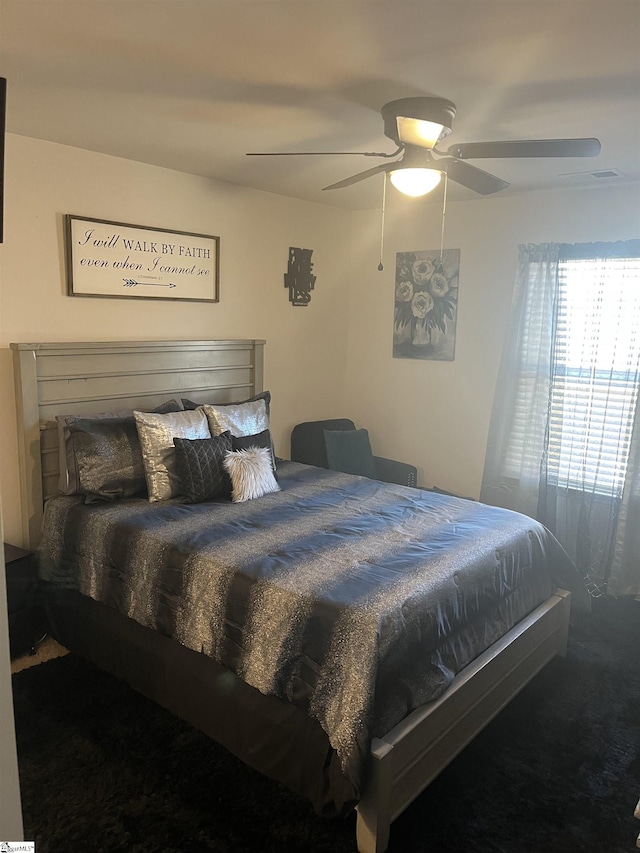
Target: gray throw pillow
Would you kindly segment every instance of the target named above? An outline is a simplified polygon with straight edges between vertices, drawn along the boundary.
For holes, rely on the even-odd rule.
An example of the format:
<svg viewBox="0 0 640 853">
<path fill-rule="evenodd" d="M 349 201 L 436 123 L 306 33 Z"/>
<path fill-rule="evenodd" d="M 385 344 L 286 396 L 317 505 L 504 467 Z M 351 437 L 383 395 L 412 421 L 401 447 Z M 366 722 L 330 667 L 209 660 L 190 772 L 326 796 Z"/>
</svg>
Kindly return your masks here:
<svg viewBox="0 0 640 853">
<path fill-rule="evenodd" d="M 82 488 L 79 480 L 74 452 L 70 440 L 70 432 L 67 425 L 69 421 L 81 418 L 87 420 L 114 419 L 118 418 L 133 417 L 133 409 L 127 409 L 85 414 L 61 415 L 56 417 L 58 428 L 59 462 L 59 480 L 58 489 L 60 493 L 69 495 L 82 493 Z M 180 411 L 184 408 L 179 400 L 171 399 L 161 404 L 151 411 L 158 413 L 164 413 Z"/>
<path fill-rule="evenodd" d="M 277 474 L 275 458 L 273 451 L 273 443 L 271 437 L 270 429 L 266 429 L 254 435 L 240 436 L 231 435 L 231 438 L 234 451 L 255 447 L 268 448 L 272 453 L 272 464 L 274 475 L 277 480 Z"/>
<path fill-rule="evenodd" d="M 367 477 L 373 479 L 378 478 L 367 429 L 357 429 L 355 430 L 324 430 L 328 467 L 333 470 Z"/>
<path fill-rule="evenodd" d="M 98 499 L 113 500 L 146 493 L 146 482 L 142 455 L 135 418 L 87 419 L 76 418 L 67 420 L 70 445 L 73 451 L 80 489 L 87 503 Z"/>
<path fill-rule="evenodd" d="M 203 405 L 212 405 L 218 407 L 239 405 L 243 403 L 254 402 L 258 400 L 264 400 L 266 408 L 267 414 L 269 414 L 270 410 L 271 395 L 269 391 L 265 391 L 244 400 L 228 403 L 221 403 L 205 401 L 198 403 L 186 398 L 182 398 L 181 402 L 184 409 L 187 410 L 192 410 L 198 408 Z"/>
</svg>

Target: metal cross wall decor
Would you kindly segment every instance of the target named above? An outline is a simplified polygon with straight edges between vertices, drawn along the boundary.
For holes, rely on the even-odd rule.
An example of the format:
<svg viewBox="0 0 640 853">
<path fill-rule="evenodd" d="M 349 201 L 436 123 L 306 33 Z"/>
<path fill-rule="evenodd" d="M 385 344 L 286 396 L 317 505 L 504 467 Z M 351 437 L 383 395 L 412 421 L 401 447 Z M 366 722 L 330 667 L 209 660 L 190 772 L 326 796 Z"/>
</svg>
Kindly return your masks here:
<svg viewBox="0 0 640 853">
<path fill-rule="evenodd" d="M 289 251 L 288 272 L 284 274 L 284 285 L 289 291 L 289 299 L 293 306 L 307 307 L 311 298 L 311 292 L 315 287 L 316 276 L 312 274 L 313 265 L 311 258 L 313 250 L 290 247 Z"/>
</svg>

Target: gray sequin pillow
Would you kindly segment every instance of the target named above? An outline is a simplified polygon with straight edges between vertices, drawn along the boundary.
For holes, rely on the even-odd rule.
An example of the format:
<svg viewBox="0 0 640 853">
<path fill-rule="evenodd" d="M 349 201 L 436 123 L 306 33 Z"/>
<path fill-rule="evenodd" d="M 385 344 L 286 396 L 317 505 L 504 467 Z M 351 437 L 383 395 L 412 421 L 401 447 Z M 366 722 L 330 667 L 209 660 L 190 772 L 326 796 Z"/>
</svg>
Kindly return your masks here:
<svg viewBox="0 0 640 853">
<path fill-rule="evenodd" d="M 146 482 L 142 454 L 134 417 L 97 419 L 69 418 L 65 422 L 69 433 L 69 445 L 73 453 L 79 493 L 84 494 L 86 503 L 98 500 L 113 500 L 146 494 Z"/>
<path fill-rule="evenodd" d="M 163 415 L 135 411 L 134 414 L 141 446 L 149 500 L 153 502 L 172 498 L 180 495 L 180 481 L 173 439 L 176 437 L 190 439 L 202 439 L 211 437 L 207 417 L 201 409 L 191 411 L 184 411 Z"/>
<path fill-rule="evenodd" d="M 59 462 L 60 470 L 58 490 L 63 494 L 70 495 L 83 493 L 78 474 L 75 456 L 68 426 L 68 422 L 80 419 L 95 421 L 105 419 L 133 418 L 133 409 L 81 414 L 60 415 L 55 418 L 58 424 Z M 151 410 L 156 413 L 163 413 L 180 411 L 184 408 L 179 400 L 171 399 Z"/>
<path fill-rule="evenodd" d="M 218 406 L 205 404 L 195 412 L 202 410 L 207 416 L 211 435 L 215 436 L 227 431 L 236 436 L 255 435 L 269 428 L 269 417 L 264 399 L 259 399 L 248 402 Z"/>
</svg>

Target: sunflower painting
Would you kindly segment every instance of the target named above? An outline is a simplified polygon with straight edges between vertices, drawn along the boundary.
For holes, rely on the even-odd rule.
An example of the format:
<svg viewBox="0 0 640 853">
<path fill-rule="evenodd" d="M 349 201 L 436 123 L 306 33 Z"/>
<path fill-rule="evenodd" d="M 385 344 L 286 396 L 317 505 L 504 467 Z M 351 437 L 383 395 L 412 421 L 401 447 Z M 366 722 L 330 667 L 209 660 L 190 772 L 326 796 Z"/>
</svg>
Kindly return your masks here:
<svg viewBox="0 0 640 853">
<path fill-rule="evenodd" d="M 393 342 L 393 357 L 427 359 L 454 361 L 460 254 L 459 248 L 442 251 L 401 252 L 396 255 L 395 297 Z"/>
</svg>

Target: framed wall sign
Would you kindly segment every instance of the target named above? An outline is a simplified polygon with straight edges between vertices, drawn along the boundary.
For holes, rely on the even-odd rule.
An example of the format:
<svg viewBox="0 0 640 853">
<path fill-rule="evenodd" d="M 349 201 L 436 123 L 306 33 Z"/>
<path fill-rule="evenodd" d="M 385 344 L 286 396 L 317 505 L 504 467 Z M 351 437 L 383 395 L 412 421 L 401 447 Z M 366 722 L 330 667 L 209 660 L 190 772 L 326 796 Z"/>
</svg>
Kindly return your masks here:
<svg viewBox="0 0 640 853">
<path fill-rule="evenodd" d="M 68 296 L 79 296 L 183 300 L 205 302 L 219 302 L 219 237 L 139 226 L 70 215 L 65 215 L 65 230 Z"/>
</svg>

